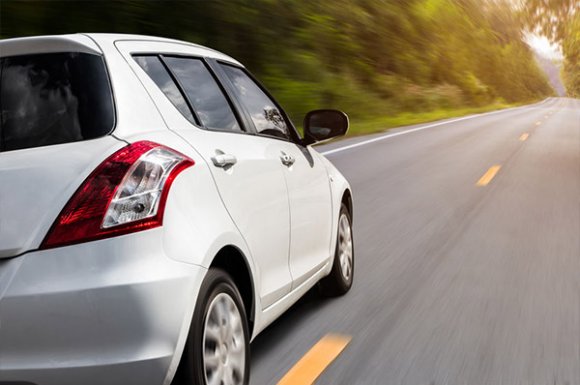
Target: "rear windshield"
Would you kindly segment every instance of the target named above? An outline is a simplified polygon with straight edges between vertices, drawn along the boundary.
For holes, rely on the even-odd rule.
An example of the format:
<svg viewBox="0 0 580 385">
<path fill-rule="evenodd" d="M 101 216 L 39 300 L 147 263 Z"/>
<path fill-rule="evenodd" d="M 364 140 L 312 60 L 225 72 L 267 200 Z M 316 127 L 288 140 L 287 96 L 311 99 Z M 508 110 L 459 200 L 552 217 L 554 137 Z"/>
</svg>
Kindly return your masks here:
<svg viewBox="0 0 580 385">
<path fill-rule="evenodd" d="M 101 56 L 87 53 L 49 53 L 0 58 L 0 109 L 1 113 L 0 134 L 0 151 L 8 151 L 91 139 L 103 136 L 111 132 L 114 126 L 114 109 L 111 89 L 104 61 Z"/>
</svg>

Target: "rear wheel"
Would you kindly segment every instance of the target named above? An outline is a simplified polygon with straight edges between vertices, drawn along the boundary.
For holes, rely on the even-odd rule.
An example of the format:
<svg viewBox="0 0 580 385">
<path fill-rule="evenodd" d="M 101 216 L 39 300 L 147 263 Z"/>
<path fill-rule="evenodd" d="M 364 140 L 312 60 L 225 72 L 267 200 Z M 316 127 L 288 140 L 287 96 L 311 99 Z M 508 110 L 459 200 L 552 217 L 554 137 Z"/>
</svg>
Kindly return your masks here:
<svg viewBox="0 0 580 385">
<path fill-rule="evenodd" d="M 320 287 L 323 294 L 331 296 L 337 296 L 342 295 L 348 292 L 352 286 L 354 270 L 354 252 L 351 220 L 351 216 L 346 205 L 342 204 L 339 216 L 338 227 L 337 241 L 333 266 L 331 273 L 320 282 Z"/>
<path fill-rule="evenodd" d="M 182 360 L 174 381 L 173 385 L 246 385 L 249 381 L 249 340 L 248 325 L 243 302 L 238 290 L 229 275 L 221 269 L 210 269 L 202 283 L 187 343 Z"/>
</svg>

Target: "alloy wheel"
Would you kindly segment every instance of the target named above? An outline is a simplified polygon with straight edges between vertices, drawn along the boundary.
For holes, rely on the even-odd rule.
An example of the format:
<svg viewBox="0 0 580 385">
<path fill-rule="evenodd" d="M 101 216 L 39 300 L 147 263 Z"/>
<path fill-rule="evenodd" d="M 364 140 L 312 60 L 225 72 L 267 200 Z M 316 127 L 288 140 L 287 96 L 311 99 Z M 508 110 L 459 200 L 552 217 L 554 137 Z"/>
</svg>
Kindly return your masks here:
<svg viewBox="0 0 580 385">
<path fill-rule="evenodd" d="M 344 213 L 342 213 L 339 220 L 338 247 L 339 259 L 341 272 L 345 280 L 347 281 L 351 280 L 353 260 L 353 249 L 352 234 L 349 217 Z"/>
<path fill-rule="evenodd" d="M 211 302 L 208 309 L 203 336 L 203 363 L 205 371 L 206 385 L 237 385 L 243 383 L 246 365 L 246 357 L 243 328 L 241 314 L 232 297 L 225 293 L 220 293 Z"/>
</svg>

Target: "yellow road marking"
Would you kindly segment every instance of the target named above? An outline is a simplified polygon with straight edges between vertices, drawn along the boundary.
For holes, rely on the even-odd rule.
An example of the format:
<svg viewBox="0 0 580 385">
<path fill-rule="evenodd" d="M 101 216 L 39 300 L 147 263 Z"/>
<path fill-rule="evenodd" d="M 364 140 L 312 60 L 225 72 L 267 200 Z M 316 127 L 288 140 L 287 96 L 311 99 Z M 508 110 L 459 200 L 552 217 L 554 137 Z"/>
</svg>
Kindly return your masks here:
<svg viewBox="0 0 580 385">
<path fill-rule="evenodd" d="M 283 378 L 279 381 L 277 385 L 312 385 L 320 375 L 333 360 L 341 353 L 351 340 L 351 337 L 347 336 L 329 334 L 325 336 L 308 351 Z"/>
<path fill-rule="evenodd" d="M 488 185 L 498 172 L 502 166 L 498 165 L 493 165 L 495 166 L 490 167 L 486 173 L 479 179 L 476 185 L 479 186 L 484 186 Z"/>
<path fill-rule="evenodd" d="M 528 133 L 523 133 L 519 138 L 520 141 L 524 141 L 528 139 L 529 135 Z"/>
</svg>

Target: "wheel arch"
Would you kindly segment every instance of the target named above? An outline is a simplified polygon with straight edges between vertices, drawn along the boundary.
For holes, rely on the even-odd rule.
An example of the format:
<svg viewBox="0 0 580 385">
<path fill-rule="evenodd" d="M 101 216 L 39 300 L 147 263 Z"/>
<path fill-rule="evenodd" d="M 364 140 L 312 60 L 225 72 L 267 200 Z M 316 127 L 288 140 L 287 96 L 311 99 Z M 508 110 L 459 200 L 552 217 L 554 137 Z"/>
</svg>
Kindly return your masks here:
<svg viewBox="0 0 580 385">
<path fill-rule="evenodd" d="M 227 272 L 231 277 L 239 290 L 246 309 L 246 315 L 248 319 L 249 331 L 251 336 L 253 332 L 256 311 L 255 291 L 254 282 L 251 270 L 247 260 L 243 253 L 238 247 L 232 245 L 228 245 L 221 248 L 212 261 L 210 268 L 219 268 Z"/>
<path fill-rule="evenodd" d="M 352 194 L 349 188 L 346 188 L 343 194 L 341 199 L 341 203 L 345 204 L 348 210 L 351 217 L 351 221 L 352 223 L 354 212 L 353 214 L 353 209 Z"/>
</svg>

